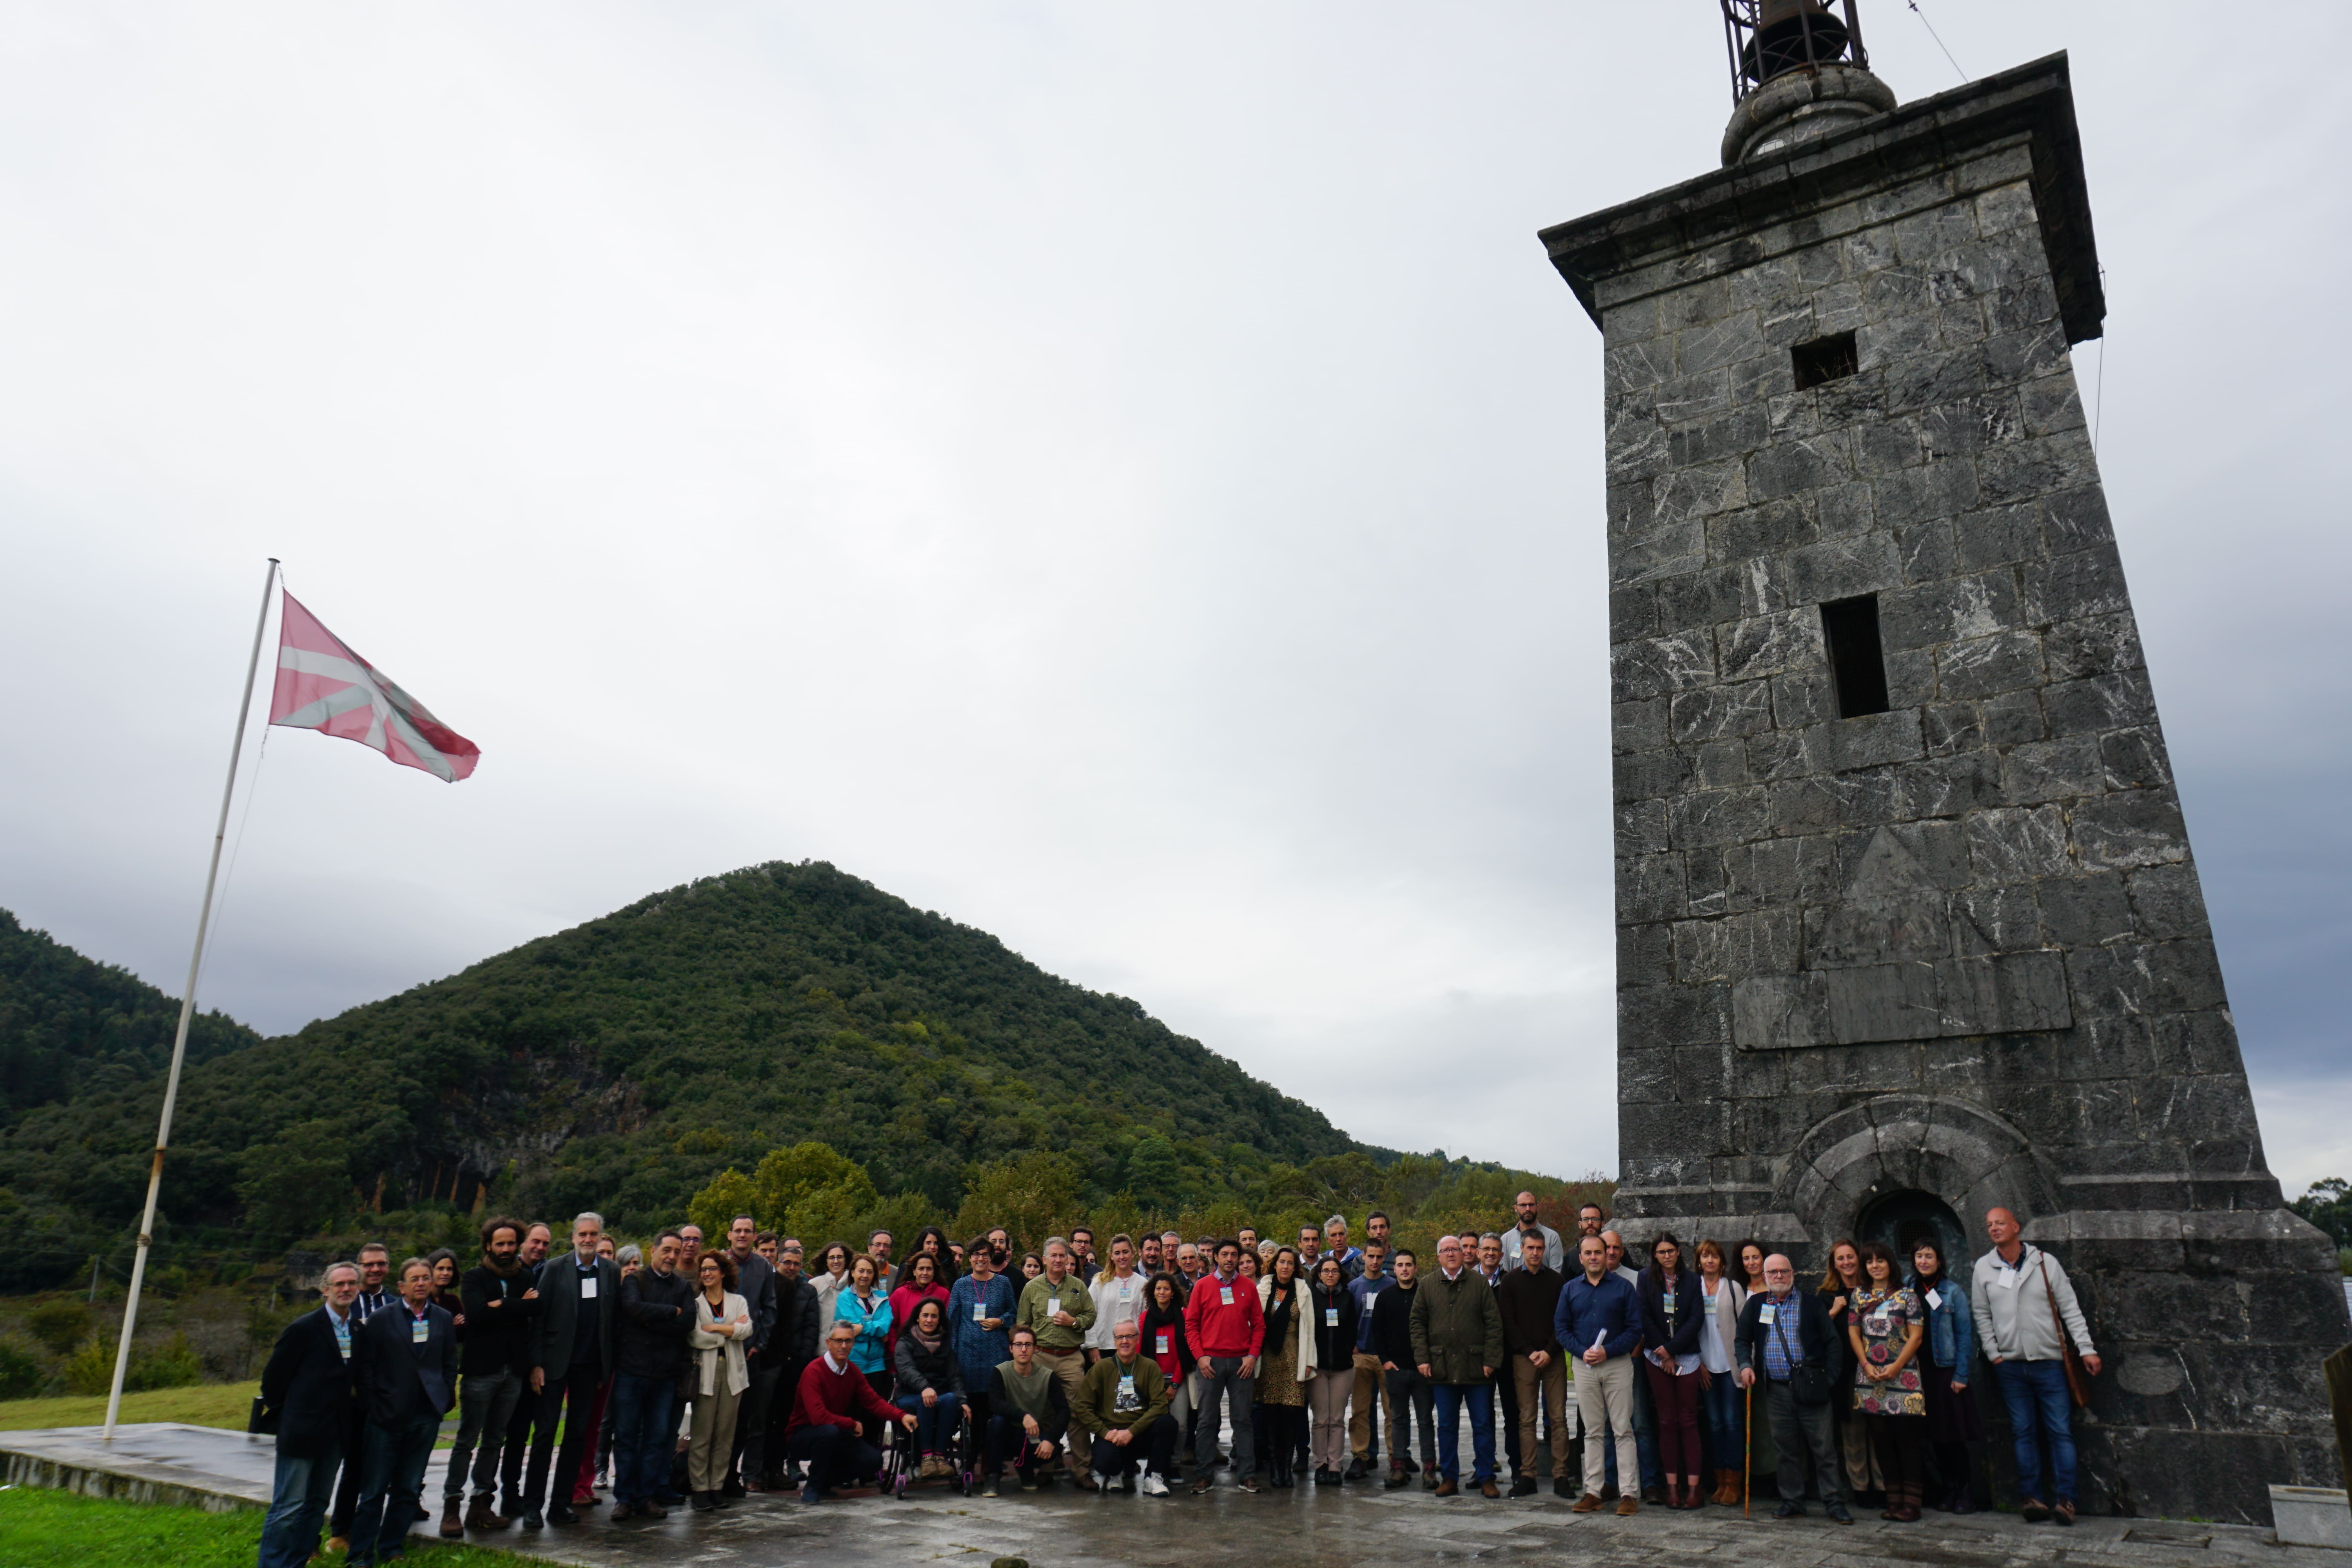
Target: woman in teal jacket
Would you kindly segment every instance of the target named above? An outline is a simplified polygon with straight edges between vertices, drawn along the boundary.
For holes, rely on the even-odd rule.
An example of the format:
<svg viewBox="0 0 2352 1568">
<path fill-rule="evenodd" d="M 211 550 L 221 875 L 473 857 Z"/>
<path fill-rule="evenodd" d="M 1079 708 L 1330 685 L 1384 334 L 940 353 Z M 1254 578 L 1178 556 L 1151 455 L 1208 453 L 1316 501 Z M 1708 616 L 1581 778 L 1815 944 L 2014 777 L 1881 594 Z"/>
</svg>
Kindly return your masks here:
<svg viewBox="0 0 2352 1568">
<path fill-rule="evenodd" d="M 851 1262 L 847 1283 L 839 1289 L 835 1301 L 835 1321 L 854 1326 L 858 1332 L 851 1352 L 851 1365 L 866 1376 L 877 1397 L 887 1403 L 895 1393 L 895 1377 L 887 1353 L 894 1316 L 889 1298 L 878 1288 L 878 1268 L 872 1258 L 861 1254 Z M 880 1421 L 867 1418 L 865 1440 L 872 1446 L 880 1436 Z"/>
<path fill-rule="evenodd" d="M 1933 1447 L 1941 1500 L 1935 1505 L 1943 1512 L 1968 1513 L 1977 1510 L 1969 1444 L 1983 1436 L 1974 1395 L 1969 1387 L 1976 1345 L 1970 1306 L 1961 1283 L 1948 1274 L 1938 1243 L 1924 1238 L 1913 1245 L 1911 1286 L 1926 1304 L 1928 1314 L 1924 1354 L 1920 1359 L 1927 1404 L 1927 1436 Z"/>
</svg>

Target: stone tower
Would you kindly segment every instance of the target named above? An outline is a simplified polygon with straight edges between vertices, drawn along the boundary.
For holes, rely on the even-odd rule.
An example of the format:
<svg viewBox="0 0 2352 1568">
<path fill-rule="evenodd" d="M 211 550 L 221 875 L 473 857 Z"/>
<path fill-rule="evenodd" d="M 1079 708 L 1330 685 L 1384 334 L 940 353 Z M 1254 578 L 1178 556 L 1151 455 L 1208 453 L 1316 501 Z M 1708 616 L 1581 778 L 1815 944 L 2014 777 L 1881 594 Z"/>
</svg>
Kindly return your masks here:
<svg viewBox="0 0 2352 1568">
<path fill-rule="evenodd" d="M 1765 33 L 1733 33 L 1737 102 L 1719 171 L 1542 233 L 1550 258 L 1603 332 L 1618 922 L 1620 1215 L 1629 1231 L 1761 1238 L 1818 1270 L 1833 1237 L 1942 1236 L 1964 1279 L 1990 1205 L 2010 1206 L 2075 1276 L 2107 1365 L 2079 1426 L 2087 1509 L 2267 1521 L 2267 1483 L 2338 1484 L 2319 1361 L 2347 1336 L 2332 1247 L 2284 1205 L 2264 1156 L 2071 361 L 2070 345 L 2100 334 L 2104 307 L 2065 57 L 2058 55 L 1902 108 L 1820 0 L 1769 0 L 1761 11 L 1811 15 L 1811 42 L 1777 58 Z"/>
</svg>

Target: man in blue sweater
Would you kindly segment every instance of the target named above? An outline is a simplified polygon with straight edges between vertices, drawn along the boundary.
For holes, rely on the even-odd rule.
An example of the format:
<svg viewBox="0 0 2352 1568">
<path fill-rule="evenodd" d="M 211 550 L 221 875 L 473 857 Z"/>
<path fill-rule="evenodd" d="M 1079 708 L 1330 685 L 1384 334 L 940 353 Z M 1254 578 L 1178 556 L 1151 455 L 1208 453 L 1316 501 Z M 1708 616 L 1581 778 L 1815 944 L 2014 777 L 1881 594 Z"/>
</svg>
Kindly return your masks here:
<svg viewBox="0 0 2352 1568">
<path fill-rule="evenodd" d="M 1605 1479 L 1603 1442 L 1613 1433 L 1621 1476 L 1639 1474 L 1633 1424 L 1634 1359 L 1643 1334 L 1637 1294 L 1633 1287 L 1609 1268 L 1607 1245 L 1597 1236 L 1587 1236 L 1579 1242 L 1579 1258 L 1582 1270 L 1561 1292 L 1554 1316 L 1555 1335 L 1564 1352 L 1576 1358 L 1576 1398 L 1586 1436 L 1583 1469 L 1584 1492 L 1573 1510 L 1587 1513 L 1600 1510 Z M 1630 1488 L 1621 1495 L 1618 1515 L 1633 1516 L 1640 1507 Z"/>
</svg>

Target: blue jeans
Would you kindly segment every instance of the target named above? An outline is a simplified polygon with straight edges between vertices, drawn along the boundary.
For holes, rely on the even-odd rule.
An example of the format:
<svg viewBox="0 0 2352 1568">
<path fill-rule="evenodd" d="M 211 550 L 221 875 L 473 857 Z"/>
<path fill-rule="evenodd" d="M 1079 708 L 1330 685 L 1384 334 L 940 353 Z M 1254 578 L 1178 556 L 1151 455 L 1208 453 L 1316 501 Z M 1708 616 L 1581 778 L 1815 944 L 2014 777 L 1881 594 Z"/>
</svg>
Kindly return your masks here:
<svg viewBox="0 0 2352 1568">
<path fill-rule="evenodd" d="M 1743 1392 L 1731 1373 L 1714 1374 L 1710 1384 L 1700 1391 L 1701 1416 L 1709 1462 L 1715 1470 L 1744 1473 L 1746 1448 Z"/>
<path fill-rule="evenodd" d="M 634 1505 L 653 1501 L 668 1493 L 669 1456 L 675 1446 L 671 1409 L 676 1379 L 619 1373 L 615 1377 L 608 1402 L 608 1416 L 614 1429 L 613 1492 L 615 1502 Z M 560 1479 L 565 1489 L 572 1483 L 568 1473 Z"/>
<path fill-rule="evenodd" d="M 1492 1383 L 1462 1384 L 1440 1384 L 1433 1385 L 1436 1421 L 1437 1459 L 1441 1479 L 1458 1482 L 1458 1429 L 1460 1410 L 1466 1402 L 1469 1410 L 1474 1447 L 1474 1484 L 1483 1484 L 1495 1479 Z"/>
<path fill-rule="evenodd" d="M 422 1417 L 394 1428 L 369 1422 L 363 1429 L 359 1500 L 351 1533 L 348 1562 L 354 1568 L 386 1561 L 403 1553 L 411 1525 L 416 1521 L 425 1469 L 440 1426 L 436 1417 Z"/>
<path fill-rule="evenodd" d="M 320 1526 L 331 1500 L 341 1454 L 331 1446 L 324 1455 L 306 1457 L 279 1452 L 276 1459 L 271 1502 L 260 1537 L 257 1568 L 299 1568 L 319 1546 Z"/>
<path fill-rule="evenodd" d="M 2076 1499 L 2076 1454 L 2071 1428 L 2071 1401 L 2062 1361 L 2004 1360 L 1993 1368 L 2011 1426 L 2020 1492 L 2025 1500 L 2074 1503 Z M 2037 1425 L 2048 1433 L 2055 1492 L 2054 1498 L 2044 1496 Z"/>
<path fill-rule="evenodd" d="M 936 1405 L 927 1407 L 919 1394 L 900 1394 L 895 1402 L 899 1408 L 916 1416 L 915 1447 L 919 1455 L 952 1455 L 957 1452 L 961 1426 L 961 1395 L 943 1392 L 938 1394 Z"/>
</svg>

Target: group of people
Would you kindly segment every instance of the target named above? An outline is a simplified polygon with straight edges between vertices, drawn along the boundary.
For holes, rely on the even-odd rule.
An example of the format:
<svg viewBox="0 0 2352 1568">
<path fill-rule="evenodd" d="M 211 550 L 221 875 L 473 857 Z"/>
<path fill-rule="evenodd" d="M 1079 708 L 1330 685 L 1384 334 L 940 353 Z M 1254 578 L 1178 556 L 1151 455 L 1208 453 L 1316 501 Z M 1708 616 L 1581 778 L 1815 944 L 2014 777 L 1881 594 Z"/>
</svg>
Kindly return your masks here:
<svg viewBox="0 0 2352 1568">
<path fill-rule="evenodd" d="M 1507 1229 L 1440 1237 L 1430 1260 L 1391 1242 L 1387 1216 L 1373 1212 L 1359 1246 L 1341 1215 L 1281 1237 L 1116 1234 L 1101 1246 L 1084 1226 L 1025 1252 L 1002 1226 L 962 1244 L 926 1227 L 900 1262 L 890 1233 L 825 1245 L 808 1267 L 802 1243 L 738 1215 L 717 1245 L 690 1225 L 662 1230 L 647 1247 L 617 1245 L 594 1213 L 576 1216 L 561 1256 L 548 1224 L 492 1218 L 470 1268 L 446 1251 L 393 1265 L 380 1244 L 325 1270 L 322 1304 L 281 1334 L 262 1380 L 278 1463 L 259 1568 L 298 1568 L 317 1548 L 322 1522 L 355 1565 L 393 1558 L 425 1508 L 425 1473 L 443 1419 L 459 1412 L 442 1485 L 442 1536 L 576 1523 L 609 1486 L 614 1522 L 793 1488 L 808 1503 L 875 1480 L 888 1440 L 909 1480 L 946 1478 L 982 1487 L 1139 1492 L 1210 1491 L 1223 1468 L 1244 1491 L 1364 1482 L 1501 1497 L 1496 1427 L 1515 1498 L 1550 1488 L 1581 1512 L 1745 1504 L 1748 1476 L 1771 1479 L 1779 1518 L 1801 1516 L 1809 1489 L 1837 1522 L 1867 1493 L 1896 1521 L 1979 1506 L 1969 1445 L 1982 1436 L 1970 1385 L 1981 1348 L 2011 1416 L 2026 1518 L 2072 1523 L 2076 1501 L 2066 1342 L 2094 1376 L 2099 1362 L 2067 1273 L 1999 1208 L 1986 1217 L 1990 1247 L 1962 1282 L 1931 1237 L 1894 1249 L 1839 1240 L 1820 1283 L 1801 1289 L 1790 1258 L 1756 1242 L 1652 1236 L 1637 1258 L 1593 1204 L 1564 1240 L 1523 1192 Z M 1471 1474 L 1462 1476 L 1459 1434 L 1471 1428 Z"/>
</svg>

